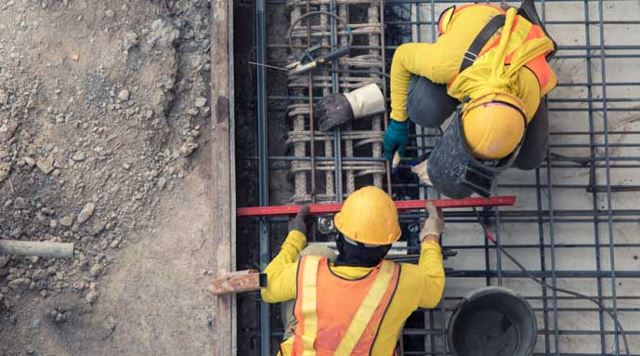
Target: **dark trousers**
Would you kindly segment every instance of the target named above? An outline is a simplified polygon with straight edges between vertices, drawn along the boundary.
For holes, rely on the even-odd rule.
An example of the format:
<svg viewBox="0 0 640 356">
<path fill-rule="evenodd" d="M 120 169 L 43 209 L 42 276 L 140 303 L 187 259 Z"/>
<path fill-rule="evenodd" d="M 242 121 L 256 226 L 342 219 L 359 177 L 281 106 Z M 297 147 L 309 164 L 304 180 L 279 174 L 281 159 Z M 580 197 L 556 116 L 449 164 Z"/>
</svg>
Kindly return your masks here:
<svg viewBox="0 0 640 356">
<path fill-rule="evenodd" d="M 460 102 L 448 95 L 446 85 L 436 84 L 424 77 L 413 76 L 410 83 L 407 106 L 408 115 L 410 120 L 419 125 L 432 128 L 440 127 L 443 122 L 455 112 Z M 517 169 L 528 170 L 538 167 L 547 154 L 549 134 L 548 127 L 548 112 L 546 102 L 542 100 L 532 121 L 528 124 L 525 136 L 518 155 L 513 164 Z"/>
</svg>

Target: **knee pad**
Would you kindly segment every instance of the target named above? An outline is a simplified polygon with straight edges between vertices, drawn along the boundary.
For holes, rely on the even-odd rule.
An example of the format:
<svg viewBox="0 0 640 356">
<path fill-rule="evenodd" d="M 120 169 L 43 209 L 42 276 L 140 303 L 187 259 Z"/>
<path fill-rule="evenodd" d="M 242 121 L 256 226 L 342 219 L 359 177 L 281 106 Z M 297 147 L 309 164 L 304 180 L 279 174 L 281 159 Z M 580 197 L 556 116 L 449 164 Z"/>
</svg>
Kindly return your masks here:
<svg viewBox="0 0 640 356">
<path fill-rule="evenodd" d="M 419 125 L 426 127 L 439 127 L 455 110 L 459 103 L 455 98 L 450 97 L 447 93 L 446 85 L 436 84 L 426 78 L 418 76 L 412 76 L 409 87 L 407 106 L 407 112 L 410 120 Z"/>
</svg>

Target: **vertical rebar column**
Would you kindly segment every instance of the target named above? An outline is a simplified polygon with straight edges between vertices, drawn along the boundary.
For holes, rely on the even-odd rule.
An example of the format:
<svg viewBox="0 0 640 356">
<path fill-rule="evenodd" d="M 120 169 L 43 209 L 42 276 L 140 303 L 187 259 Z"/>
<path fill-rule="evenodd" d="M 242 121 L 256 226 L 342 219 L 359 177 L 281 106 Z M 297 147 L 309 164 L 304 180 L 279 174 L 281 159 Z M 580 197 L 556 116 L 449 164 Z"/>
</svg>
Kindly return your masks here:
<svg viewBox="0 0 640 356">
<path fill-rule="evenodd" d="M 346 194 L 352 193 L 355 189 L 355 177 L 354 172 L 351 168 L 346 171 Z M 338 6 L 339 15 L 338 15 L 341 20 L 345 23 L 349 23 L 349 8 L 347 4 L 342 4 Z M 344 152 L 346 157 L 354 157 L 353 140 L 349 138 L 343 138 L 345 150 Z M 343 34 L 340 38 L 340 43 L 343 47 L 348 45 L 348 36 Z M 349 71 L 349 66 L 345 64 L 344 68 L 346 77 L 351 77 L 351 73 Z M 345 131 L 352 131 L 352 126 L 350 122 L 346 127 Z"/>
<path fill-rule="evenodd" d="M 304 161 L 293 160 L 291 164 L 293 169 L 296 173 L 294 175 L 294 194 L 293 201 L 300 201 L 306 199 L 307 189 L 307 179 L 306 172 L 298 167 L 304 165 Z M 305 131 L 305 115 L 299 114 L 293 118 L 293 132 L 299 133 Z M 306 143 L 302 141 L 294 143 L 294 156 L 300 158 L 306 157 Z M 293 6 L 291 14 L 291 21 L 292 23 L 298 19 L 301 15 L 300 6 Z M 298 89 L 295 91 L 296 95 L 303 96 L 304 94 L 303 90 Z M 300 40 L 296 39 L 292 41 L 296 46 L 301 44 Z M 310 92 L 308 96 L 312 96 Z M 309 145 L 313 145 L 312 141 Z"/>
<path fill-rule="evenodd" d="M 342 163 L 341 130 L 339 127 L 334 130 L 333 135 L 334 157 L 335 193 L 334 191 L 336 201 L 342 201 L 343 197 Z M 325 95 L 330 94 L 336 94 L 340 92 L 339 78 L 337 70 L 338 68 L 337 61 L 333 61 L 332 65 L 331 80 L 331 88 L 330 92 L 324 92 Z M 338 42 L 337 33 L 337 24 L 335 19 L 331 17 L 328 24 L 330 36 L 329 40 L 331 49 L 331 51 L 336 51 Z M 329 13 L 334 14 L 336 11 L 335 0 L 330 0 L 329 5 Z M 323 16 L 323 20 L 327 21 L 326 16 Z"/>
<path fill-rule="evenodd" d="M 368 9 L 368 22 L 372 25 L 376 24 L 379 25 L 379 31 L 384 31 L 384 25 L 380 21 L 380 12 L 385 10 L 381 6 L 381 2 L 372 2 L 370 7 Z M 372 47 L 369 51 L 373 58 L 383 55 L 384 49 L 381 45 L 381 34 L 373 31 L 369 35 L 369 46 Z M 372 132 L 380 132 L 382 127 L 381 115 L 376 115 L 371 118 Z M 382 148 L 380 142 L 374 142 L 372 145 L 372 154 L 374 158 L 382 158 Z M 383 175 L 377 173 L 373 175 L 373 184 L 378 187 L 382 187 Z M 374 81 L 384 80 L 386 79 L 380 77 L 380 75 L 376 73 L 369 74 Z M 378 66 L 370 66 L 371 69 L 381 73 L 382 63 Z"/>
<path fill-rule="evenodd" d="M 256 64 L 256 83 L 257 103 L 256 107 L 257 119 L 257 146 L 259 161 L 258 168 L 259 194 L 258 205 L 265 206 L 269 204 L 269 181 L 268 158 L 268 137 L 267 94 L 266 69 L 266 51 L 265 0 L 256 0 L 255 7 L 255 24 Z M 266 356 L 271 353 L 270 346 L 270 320 L 269 305 L 261 302 L 260 307 L 260 349 L 261 355 Z M 269 226 L 268 221 L 264 218 L 259 220 L 259 245 L 260 265 L 263 270 L 270 261 Z"/>
<path fill-rule="evenodd" d="M 615 264 L 614 235 L 613 224 L 612 199 L 611 178 L 611 169 L 609 139 L 608 102 L 607 94 L 605 48 L 604 23 L 604 18 L 603 1 L 599 0 L 598 4 L 599 20 L 599 40 L 601 76 L 602 108 L 604 135 L 605 178 L 606 190 L 607 212 L 608 244 L 609 248 L 610 270 L 612 306 L 614 323 L 618 324 L 617 295 L 617 290 Z M 620 355 L 619 334 L 618 329 L 614 326 L 614 342 L 616 355 Z"/>
<path fill-rule="evenodd" d="M 593 112 L 593 82 L 591 52 L 587 48 L 591 47 L 590 20 L 589 7 L 586 1 L 584 5 L 585 29 L 585 45 L 587 50 L 585 52 L 585 66 L 587 78 L 587 94 L 588 100 L 587 104 L 588 110 L 589 135 L 590 157 L 591 170 L 593 171 L 592 180 L 592 184 L 596 187 L 598 183 L 597 175 L 595 175 L 597 163 L 595 159 L 596 157 L 594 117 Z M 596 245 L 595 252 L 595 258 L 596 270 L 600 272 L 602 269 L 601 264 L 600 239 L 599 222 L 597 218 L 593 220 L 594 236 L 594 240 Z M 606 353 L 606 339 L 604 333 L 604 312 L 602 307 L 599 307 L 599 317 L 600 339 L 601 353 Z M 593 189 L 591 193 L 592 199 L 592 209 L 595 214 L 598 210 L 598 189 Z M 602 303 L 602 276 L 597 276 L 596 283 L 598 296 L 598 300 Z"/>
<path fill-rule="evenodd" d="M 546 272 L 546 253 L 544 237 L 544 225 L 542 201 L 542 187 L 540 175 L 541 170 L 539 166 L 535 171 L 536 183 L 536 197 L 537 209 L 538 231 L 539 244 L 540 264 L 540 268 L 542 272 Z M 550 346 L 548 330 L 549 328 L 549 321 L 547 295 L 547 287 L 541 287 L 543 310 L 543 322 L 545 333 L 544 332 L 545 348 L 545 354 L 550 354 Z M 541 277 L 541 281 L 546 284 L 547 282 L 546 277 Z"/>
</svg>

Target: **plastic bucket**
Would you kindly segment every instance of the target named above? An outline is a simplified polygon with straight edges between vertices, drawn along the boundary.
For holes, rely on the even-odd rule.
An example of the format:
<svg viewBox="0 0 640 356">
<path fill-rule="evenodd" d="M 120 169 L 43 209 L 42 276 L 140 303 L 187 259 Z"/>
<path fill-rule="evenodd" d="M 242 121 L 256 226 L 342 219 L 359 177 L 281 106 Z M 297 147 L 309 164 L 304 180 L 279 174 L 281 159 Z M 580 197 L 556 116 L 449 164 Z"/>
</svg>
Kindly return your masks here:
<svg viewBox="0 0 640 356">
<path fill-rule="evenodd" d="M 450 350 L 454 355 L 465 356 L 527 356 L 532 354 L 537 338 L 537 324 L 534 313 L 528 302 L 510 289 L 499 287 L 486 287 L 473 292 L 460 302 L 449 321 L 448 328 L 448 342 Z"/>
</svg>

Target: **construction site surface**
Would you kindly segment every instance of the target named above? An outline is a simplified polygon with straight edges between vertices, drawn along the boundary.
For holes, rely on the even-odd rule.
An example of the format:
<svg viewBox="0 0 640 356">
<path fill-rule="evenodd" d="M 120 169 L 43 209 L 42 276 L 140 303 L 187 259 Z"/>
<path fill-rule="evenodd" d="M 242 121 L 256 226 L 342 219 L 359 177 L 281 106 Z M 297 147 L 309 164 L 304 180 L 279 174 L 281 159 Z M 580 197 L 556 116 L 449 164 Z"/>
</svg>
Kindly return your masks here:
<svg viewBox="0 0 640 356">
<path fill-rule="evenodd" d="M 287 232 L 288 211 L 272 207 L 303 202 L 326 204 L 307 239 L 332 245 L 331 215 L 348 194 L 367 184 L 387 189 L 398 203 L 444 198 L 412 176 L 396 179 L 383 157 L 382 138 L 388 116 L 386 112 L 326 133 L 317 129 L 312 104 L 325 95 L 349 91 L 375 82 L 389 98 L 388 70 L 395 48 L 402 43 L 435 41 L 439 14 L 459 1 L 264 0 L 242 1 L 214 0 L 13 0 L 0 2 L 0 355 L 274 355 L 284 331 L 278 305 L 263 304 L 257 292 L 211 295 L 211 279 L 238 271 L 263 269 L 278 250 Z M 447 324 L 458 302 L 467 294 L 487 285 L 508 287 L 527 299 L 536 314 L 538 334 L 534 355 L 640 355 L 640 182 L 640 46 L 638 42 L 640 2 L 633 0 L 536 0 L 537 11 L 559 48 L 551 63 L 560 81 L 548 98 L 550 113 L 550 150 L 541 167 L 530 171 L 511 169 L 500 175 L 495 196 L 516 197 L 494 211 L 497 247 L 487 240 L 475 212 L 467 203 L 445 210 L 446 230 L 442 237 L 447 281 L 443 300 L 435 310 L 417 310 L 407 321 L 399 342 L 402 355 L 447 355 Z M 418 232 L 425 217 L 424 210 L 400 210 L 403 238 L 392 250 L 392 259 L 414 263 L 419 249 Z M 416 158 L 430 150 L 442 132 L 411 125 L 409 153 Z M 312 70 L 290 64 L 310 58 L 314 45 L 332 51 L 350 50 Z M 603 306 L 539 285 L 501 252 L 515 257 L 534 276 L 549 285 L 579 292 L 601 302 Z M 247 281 L 261 283 L 260 275 L 239 273 Z M 630 350 L 626 350 L 616 321 L 623 326 Z"/>
</svg>

